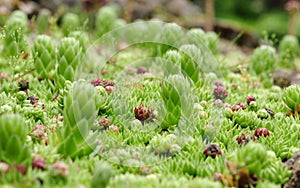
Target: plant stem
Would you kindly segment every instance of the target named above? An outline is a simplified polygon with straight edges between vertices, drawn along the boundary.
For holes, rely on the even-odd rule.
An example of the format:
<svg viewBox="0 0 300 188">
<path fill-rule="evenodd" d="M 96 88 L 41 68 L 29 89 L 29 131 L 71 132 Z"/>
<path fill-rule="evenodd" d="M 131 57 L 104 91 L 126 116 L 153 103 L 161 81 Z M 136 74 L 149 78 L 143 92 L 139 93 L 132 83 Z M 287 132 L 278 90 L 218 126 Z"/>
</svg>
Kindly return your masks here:
<svg viewBox="0 0 300 188">
<path fill-rule="evenodd" d="M 15 81 L 23 77 L 24 76 L 25 76 L 30 73 L 34 71 L 35 69 L 36 68 L 32 68 L 22 74 L 20 74 L 12 80 Z"/>
</svg>

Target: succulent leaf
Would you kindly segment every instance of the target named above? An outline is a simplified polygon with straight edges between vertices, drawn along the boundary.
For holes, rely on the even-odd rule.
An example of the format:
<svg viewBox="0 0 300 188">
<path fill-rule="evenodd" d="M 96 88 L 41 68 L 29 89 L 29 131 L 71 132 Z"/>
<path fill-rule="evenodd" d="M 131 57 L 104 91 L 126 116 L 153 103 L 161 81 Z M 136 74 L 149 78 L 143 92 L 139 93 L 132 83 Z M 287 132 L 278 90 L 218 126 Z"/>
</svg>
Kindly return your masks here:
<svg viewBox="0 0 300 188">
<path fill-rule="evenodd" d="M 191 89 L 190 82 L 185 78 L 181 75 L 171 75 L 165 80 L 164 81 L 162 85 L 161 95 L 163 100 L 165 104 L 166 110 L 165 119 L 163 120 L 162 127 L 167 129 L 170 126 L 177 125 L 181 117 L 189 117 L 190 113 L 193 108 L 193 104 L 191 99 Z"/>
<path fill-rule="evenodd" d="M 41 77 L 42 78 L 51 78 L 53 73 L 54 73 L 56 64 L 56 49 L 54 41 L 50 36 L 44 35 L 40 35 L 35 39 L 33 48 L 34 60 L 35 68 L 37 72 Z"/>
<path fill-rule="evenodd" d="M 95 144 L 95 139 L 94 135 L 91 131 L 92 126 L 97 114 L 94 90 L 93 86 L 88 83 L 78 82 L 74 82 L 73 86 L 65 97 L 64 104 L 64 115 L 65 119 L 63 128 L 59 130 L 58 137 L 59 142 L 58 151 L 65 156 L 69 156 L 72 158 L 80 157 L 88 154 L 92 151 Z"/>
<path fill-rule="evenodd" d="M 298 85 L 293 85 L 284 89 L 282 98 L 288 109 L 286 110 L 290 111 L 293 116 L 298 116 L 300 112 L 300 96 L 299 94 L 300 90 L 300 86 Z"/>
<path fill-rule="evenodd" d="M 55 83 L 61 88 L 63 88 L 66 80 L 73 81 L 75 80 L 75 74 L 77 70 L 78 66 L 81 61 L 82 57 L 82 49 L 80 45 L 79 41 L 72 37 L 66 37 L 62 39 L 60 44 L 58 48 L 58 58 L 57 56 L 58 62 L 58 66 L 55 78 Z"/>
<path fill-rule="evenodd" d="M 2 152 L 0 152 L 0 161 L 2 160 L 12 164 L 19 164 L 24 163 L 24 164 L 29 162 L 31 158 L 29 150 L 29 147 L 25 144 L 28 131 L 25 121 L 20 115 L 16 114 L 5 113 L 0 116 L 0 148 Z"/>
</svg>

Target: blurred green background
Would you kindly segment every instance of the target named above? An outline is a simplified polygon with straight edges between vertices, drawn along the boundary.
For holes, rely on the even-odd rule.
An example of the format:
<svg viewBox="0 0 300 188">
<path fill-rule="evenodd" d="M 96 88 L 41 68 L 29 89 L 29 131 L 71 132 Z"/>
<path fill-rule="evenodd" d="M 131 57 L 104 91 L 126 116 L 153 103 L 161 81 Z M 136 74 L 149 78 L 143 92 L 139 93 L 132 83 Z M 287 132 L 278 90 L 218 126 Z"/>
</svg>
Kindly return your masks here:
<svg viewBox="0 0 300 188">
<path fill-rule="evenodd" d="M 287 0 L 228 0 L 224 1 L 220 0 L 214 0 L 215 10 L 215 15 L 217 20 L 224 20 L 232 24 L 237 25 L 250 31 L 254 33 L 259 36 L 263 35 L 263 32 L 266 31 L 269 33 L 274 33 L 280 38 L 287 33 L 288 23 L 288 19 L 289 13 L 285 10 L 284 6 Z M 297 26 L 297 35 L 300 36 L 300 28 Z M 297 21 L 297 25 L 299 25 L 299 21 Z"/>
</svg>

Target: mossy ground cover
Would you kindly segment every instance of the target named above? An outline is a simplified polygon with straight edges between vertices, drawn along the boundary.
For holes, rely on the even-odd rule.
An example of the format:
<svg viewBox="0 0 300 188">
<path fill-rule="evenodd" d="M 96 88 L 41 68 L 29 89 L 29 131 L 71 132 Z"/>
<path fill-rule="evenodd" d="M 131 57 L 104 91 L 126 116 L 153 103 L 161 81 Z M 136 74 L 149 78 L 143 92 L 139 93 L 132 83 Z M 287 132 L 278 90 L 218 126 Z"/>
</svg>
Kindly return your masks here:
<svg viewBox="0 0 300 188">
<path fill-rule="evenodd" d="M 278 69 L 285 68 L 291 70 L 299 66 L 299 48 L 297 38 L 289 36 L 282 40 L 278 50 L 269 43 L 259 47 L 251 54 L 241 59 L 232 56 L 228 57 L 219 51 L 219 39 L 217 34 L 196 28 L 187 30 L 173 23 L 164 23 L 160 21 L 139 21 L 128 23 L 118 17 L 118 9 L 114 6 L 107 6 L 100 9 L 96 15 L 94 27 L 88 28 L 82 26 L 79 17 L 75 14 L 66 14 L 60 26 L 47 21 L 53 19 L 50 15 L 39 15 L 40 19 L 33 23 L 34 27 L 29 27 L 27 17 L 22 12 L 16 11 L 11 15 L 2 29 L 0 73 L 0 185 L 8 187 L 245 187 L 249 186 L 264 187 L 280 187 L 289 181 L 291 173 L 283 163 L 299 150 L 299 86 L 295 85 L 284 89 L 274 84 L 272 73 Z M 238 65 L 232 70 L 232 61 L 236 61 Z"/>
</svg>

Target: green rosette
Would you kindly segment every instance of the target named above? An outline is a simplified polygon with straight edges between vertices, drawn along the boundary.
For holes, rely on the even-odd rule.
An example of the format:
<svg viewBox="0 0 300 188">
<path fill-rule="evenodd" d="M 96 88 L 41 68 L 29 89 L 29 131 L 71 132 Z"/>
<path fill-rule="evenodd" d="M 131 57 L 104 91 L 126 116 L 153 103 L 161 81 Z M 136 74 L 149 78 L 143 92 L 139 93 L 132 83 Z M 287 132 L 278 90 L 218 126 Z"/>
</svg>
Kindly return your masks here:
<svg viewBox="0 0 300 188">
<path fill-rule="evenodd" d="M 283 100 L 285 104 L 286 104 L 289 109 L 295 113 L 297 112 L 298 114 L 300 111 L 300 94 L 299 96 L 300 90 L 300 86 L 298 85 L 293 85 L 284 89 L 283 94 Z"/>
<path fill-rule="evenodd" d="M 89 43 L 89 37 L 88 33 L 87 33 L 83 31 L 72 31 L 71 33 L 70 31 L 69 37 L 72 37 L 78 40 L 82 49 L 82 52 L 85 53 L 88 47 Z"/>
<path fill-rule="evenodd" d="M 48 29 L 49 25 L 49 20 L 51 16 L 51 14 L 50 10 L 46 9 L 41 9 L 38 14 L 36 22 L 37 26 L 37 33 L 41 34 L 46 33 L 44 32 Z"/>
<path fill-rule="evenodd" d="M 238 166 L 240 169 L 245 168 L 249 170 L 250 174 L 254 174 L 260 177 L 262 173 L 262 170 L 266 168 L 270 165 L 272 160 L 269 157 L 267 153 L 267 149 L 260 143 L 249 142 L 246 146 L 242 148 L 237 151 L 236 156 Z"/>
<path fill-rule="evenodd" d="M 54 40 L 49 36 L 45 35 L 40 35 L 34 40 L 33 53 L 35 69 L 40 77 L 43 79 L 49 78 L 53 78 L 52 77 L 55 71 L 56 61 L 56 49 Z"/>
<path fill-rule="evenodd" d="M 57 56 L 58 64 L 57 71 L 55 77 L 55 82 L 58 86 L 59 88 L 63 88 L 66 80 L 73 81 L 75 80 L 75 74 L 77 70 L 79 64 L 82 58 L 82 49 L 80 45 L 79 41 L 72 37 L 66 37 L 62 39 L 58 48 L 58 52 Z"/>
<path fill-rule="evenodd" d="M 163 68 L 164 72 L 164 76 L 168 76 L 174 74 L 180 74 L 181 72 L 181 59 L 183 58 L 181 54 L 176 50 L 170 50 L 168 51 L 167 51 L 163 58 L 164 62 L 163 61 L 164 65 Z"/>
<path fill-rule="evenodd" d="M 158 37 L 157 40 L 160 44 L 157 49 L 156 55 L 158 55 L 160 56 L 165 54 L 168 50 L 173 49 L 177 49 L 182 43 L 183 38 L 184 40 L 184 36 L 185 34 L 183 28 L 178 25 L 174 23 L 166 23 L 162 28 L 160 34 L 156 37 Z"/>
<path fill-rule="evenodd" d="M 202 54 L 200 48 L 198 48 L 194 45 L 184 45 L 180 47 L 180 51 L 183 57 L 181 60 L 181 67 L 183 74 L 190 78 L 194 83 L 194 84 L 198 84 L 201 73 L 201 68 L 198 64 L 198 62 L 203 62 L 203 57 L 200 55 Z"/>
<path fill-rule="evenodd" d="M 28 165 L 31 159 L 31 153 L 30 149 L 26 144 L 26 142 L 28 131 L 25 120 L 20 115 L 16 114 L 9 113 L 5 113 L 0 116 L 0 148 L 1 152 L 0 153 L 0 161 L 3 161 L 12 164 L 21 164 Z"/>
<path fill-rule="evenodd" d="M 117 20 L 118 16 L 118 10 L 113 6 L 106 6 L 101 8 L 100 8 L 96 15 L 95 25 L 96 31 L 97 33 L 95 34 L 99 37 L 100 37 L 113 29 L 113 23 Z"/>
<path fill-rule="evenodd" d="M 92 127 L 95 119 L 96 119 L 97 113 L 95 102 L 95 96 L 94 89 L 89 83 L 79 82 L 75 82 L 64 99 L 64 125 L 58 132 L 58 144 L 59 142 L 58 151 L 60 153 L 66 157 L 68 156 L 74 159 L 74 158 L 84 156 L 90 154 L 93 150 L 96 145 L 95 144 L 96 135 L 91 132 Z"/>
<path fill-rule="evenodd" d="M 254 71 L 257 75 L 268 72 L 272 72 L 274 70 L 276 63 L 276 50 L 274 47 L 266 45 L 262 45 L 254 50 L 252 57 L 252 67 Z"/>
<path fill-rule="evenodd" d="M 78 15 L 74 13 L 69 13 L 71 12 L 67 13 L 63 16 L 62 21 L 62 29 L 65 36 L 68 36 L 70 32 L 78 29 L 80 25 L 80 19 Z"/>
<path fill-rule="evenodd" d="M 234 122 L 243 128 L 245 128 L 249 127 L 251 129 L 255 128 L 256 120 L 257 122 L 257 117 L 256 113 L 251 111 L 250 112 L 242 111 L 244 110 L 240 110 L 238 111 L 233 113 L 233 118 Z"/>
<path fill-rule="evenodd" d="M 182 117 L 187 118 L 191 114 L 192 108 L 193 103 L 191 102 L 193 101 L 191 95 L 190 97 L 191 89 L 190 82 L 182 75 L 171 75 L 164 80 L 162 84 L 161 95 L 165 105 L 165 115 L 163 120 L 161 126 L 164 129 L 168 129 L 169 127 L 176 126 L 179 122 Z"/>
</svg>

